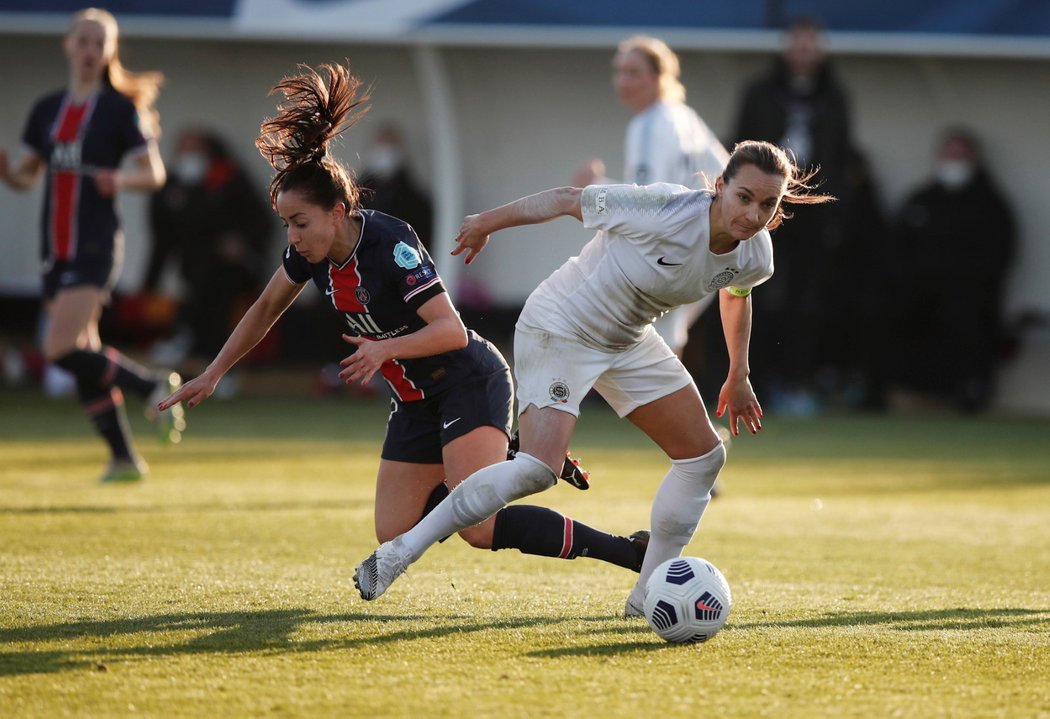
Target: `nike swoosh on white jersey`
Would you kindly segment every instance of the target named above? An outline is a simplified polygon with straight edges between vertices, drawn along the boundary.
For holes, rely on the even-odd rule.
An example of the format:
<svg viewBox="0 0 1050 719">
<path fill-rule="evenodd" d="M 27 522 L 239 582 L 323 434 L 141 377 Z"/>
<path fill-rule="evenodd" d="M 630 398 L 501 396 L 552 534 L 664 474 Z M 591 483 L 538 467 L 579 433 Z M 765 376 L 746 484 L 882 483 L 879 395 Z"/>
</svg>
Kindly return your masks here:
<svg viewBox="0 0 1050 719">
<path fill-rule="evenodd" d="M 678 263 L 666 262 L 664 255 L 657 260 L 658 264 L 662 266 L 680 266 L 684 263 Z"/>
<path fill-rule="evenodd" d="M 459 421 L 460 421 L 461 417 L 455 419 L 448 422 L 443 422 L 443 429 L 447 429 L 448 428 L 455 423 Z"/>
</svg>

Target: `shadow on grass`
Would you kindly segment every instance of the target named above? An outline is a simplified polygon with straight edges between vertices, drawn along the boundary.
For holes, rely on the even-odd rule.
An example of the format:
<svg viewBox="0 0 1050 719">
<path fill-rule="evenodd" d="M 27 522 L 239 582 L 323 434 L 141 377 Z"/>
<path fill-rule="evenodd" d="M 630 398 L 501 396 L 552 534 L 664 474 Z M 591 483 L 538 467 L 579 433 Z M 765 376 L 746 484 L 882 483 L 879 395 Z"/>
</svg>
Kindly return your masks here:
<svg viewBox="0 0 1050 719">
<path fill-rule="evenodd" d="M 971 630 L 1031 626 L 1050 626 L 1050 609 L 996 608 L 989 609 L 954 608 L 948 609 L 907 612 L 853 612 L 829 613 L 819 617 L 791 620 L 775 620 L 732 624 L 733 628 L 738 630 L 768 628 L 813 628 L 850 627 L 882 625 L 891 630 L 904 631 Z"/>
<path fill-rule="evenodd" d="M 907 612 L 851 612 L 831 614 L 820 617 L 782 621 L 736 623 L 730 622 L 726 628 L 726 632 L 767 628 L 820 628 L 853 627 L 880 625 L 890 631 L 925 631 L 952 630 L 969 631 L 1007 627 L 1014 628 L 1050 626 L 1050 609 L 1040 610 L 1012 608 L 984 609 L 956 609 Z M 665 643 L 652 634 L 653 643 L 639 643 L 627 642 L 607 645 L 575 646 L 529 652 L 528 656 L 550 658 L 570 656 L 592 656 L 625 654 L 633 652 L 672 649 L 683 645 Z M 636 631 L 650 632 L 648 626 L 643 623 L 636 626 Z"/>
<path fill-rule="evenodd" d="M 0 629 L 0 677 L 78 671 L 106 671 L 111 663 L 123 663 L 142 658 L 193 655 L 273 654 L 341 650 L 374 652 L 377 646 L 495 630 L 513 630 L 570 623 L 608 624 L 616 620 L 607 616 L 583 617 L 531 617 L 485 621 L 470 616 L 394 615 L 360 613 L 318 614 L 306 608 L 241 612 L 177 613 L 101 621 L 85 621 Z M 1050 626 L 1050 611 L 1014 608 L 984 609 L 956 609 L 909 612 L 849 612 L 785 621 L 730 623 L 727 632 L 768 628 L 820 628 L 882 626 L 891 631 L 979 630 L 1006 627 L 1016 628 Z M 526 656 L 542 658 L 612 656 L 673 649 L 679 645 L 668 644 L 657 638 L 641 620 L 598 629 L 592 626 L 579 632 L 580 643 L 570 646 L 526 652 Z M 311 627 L 342 623 L 375 625 L 356 628 L 346 636 L 311 639 L 294 636 Z M 637 635 L 638 641 L 595 642 L 597 634 L 614 635 L 624 640 Z M 409 622 L 412 626 L 387 630 L 383 625 Z M 2 645 L 33 645 L 7 652 Z M 111 646 L 106 646 L 106 639 L 116 639 Z M 182 641 L 181 634 L 193 635 Z"/>
<path fill-rule="evenodd" d="M 372 652 L 377 646 L 492 630 L 511 630 L 569 622 L 605 622 L 609 617 L 533 617 L 479 622 L 472 616 L 390 615 L 361 613 L 319 614 L 307 609 L 265 610 L 267 611 L 179 613 L 100 621 L 86 621 L 0 629 L 0 677 L 88 670 L 106 671 L 110 662 L 124 662 L 144 657 L 214 654 L 283 653 L 359 649 Z M 355 629 L 352 636 L 300 639 L 293 635 L 310 627 L 334 623 L 357 623 L 377 625 L 374 631 L 369 628 Z M 414 622 L 409 628 L 384 631 L 382 624 Z M 30 648 L 7 652 L 2 645 L 33 644 Z M 179 633 L 194 634 L 192 638 L 180 642 Z M 112 646 L 104 646 L 105 640 L 116 638 Z M 45 648 L 49 644 L 58 644 L 60 649 Z M 600 646 L 597 653 L 606 653 Z M 177 636 L 165 637 L 166 632 Z"/>
</svg>

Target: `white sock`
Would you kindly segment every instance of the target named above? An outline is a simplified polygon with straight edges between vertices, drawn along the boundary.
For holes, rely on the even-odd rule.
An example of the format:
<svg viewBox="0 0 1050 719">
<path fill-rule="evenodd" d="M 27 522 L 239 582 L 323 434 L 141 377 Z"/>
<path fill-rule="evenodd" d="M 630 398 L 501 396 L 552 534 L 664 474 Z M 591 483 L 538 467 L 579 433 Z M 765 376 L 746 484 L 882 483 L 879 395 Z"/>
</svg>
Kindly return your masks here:
<svg viewBox="0 0 1050 719">
<path fill-rule="evenodd" d="M 655 568 L 668 559 L 680 556 L 684 548 L 691 540 L 710 500 L 711 490 L 725 461 L 726 453 L 723 445 L 720 441 L 717 446 L 706 454 L 696 458 L 672 461 L 672 467 L 665 477 L 657 492 L 652 505 L 650 538 L 640 574 L 631 596 L 640 605 L 643 597 L 645 584 Z"/>
<path fill-rule="evenodd" d="M 554 485 L 557 479 L 549 467 L 541 461 L 523 452 L 518 452 L 514 459 L 486 467 L 474 473 L 458 486 L 440 503 L 416 525 L 401 535 L 401 545 L 405 552 L 405 563 L 414 562 L 432 545 L 442 538 L 483 521 L 510 502 L 546 489 Z"/>
</svg>

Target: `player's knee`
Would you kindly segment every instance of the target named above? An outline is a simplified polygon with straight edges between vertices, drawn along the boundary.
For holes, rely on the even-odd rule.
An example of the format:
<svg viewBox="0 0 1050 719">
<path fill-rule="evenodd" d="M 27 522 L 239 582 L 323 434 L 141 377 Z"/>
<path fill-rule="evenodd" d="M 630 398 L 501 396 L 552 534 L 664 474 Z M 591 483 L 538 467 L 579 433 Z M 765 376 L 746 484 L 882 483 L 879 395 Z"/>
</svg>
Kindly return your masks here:
<svg viewBox="0 0 1050 719">
<path fill-rule="evenodd" d="M 681 481 L 687 486 L 693 488 L 696 494 L 708 495 L 713 487 L 726 460 L 726 452 L 723 444 L 720 440 L 715 447 L 705 454 L 695 458 L 680 460 L 672 460 L 672 467 L 671 474 Z"/>
<path fill-rule="evenodd" d="M 459 531 L 459 536 L 473 548 L 484 549 L 490 549 L 492 546 L 492 534 L 491 523 L 487 522 L 482 523 Z"/>
</svg>

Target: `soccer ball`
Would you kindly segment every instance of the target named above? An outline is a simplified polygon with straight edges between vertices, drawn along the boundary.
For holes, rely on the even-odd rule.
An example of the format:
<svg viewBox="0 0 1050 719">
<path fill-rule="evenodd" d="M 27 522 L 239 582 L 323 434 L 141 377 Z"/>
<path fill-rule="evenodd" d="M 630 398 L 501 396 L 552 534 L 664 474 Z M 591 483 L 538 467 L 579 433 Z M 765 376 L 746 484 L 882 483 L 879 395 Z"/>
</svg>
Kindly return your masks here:
<svg viewBox="0 0 1050 719">
<path fill-rule="evenodd" d="M 725 578 L 717 568 L 705 559 L 694 557 L 680 557 L 666 561 L 657 567 L 647 581 L 644 603 L 644 614 L 651 628 L 666 641 L 680 643 L 705 642 L 722 629 L 730 612 L 732 601 L 730 588 Z"/>
</svg>

